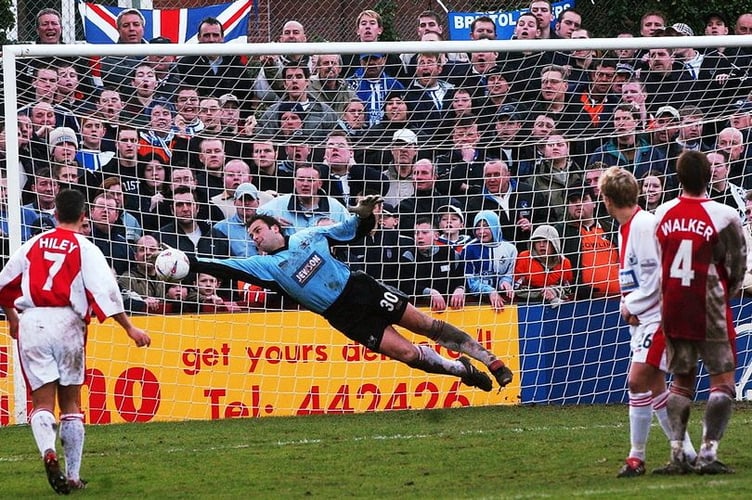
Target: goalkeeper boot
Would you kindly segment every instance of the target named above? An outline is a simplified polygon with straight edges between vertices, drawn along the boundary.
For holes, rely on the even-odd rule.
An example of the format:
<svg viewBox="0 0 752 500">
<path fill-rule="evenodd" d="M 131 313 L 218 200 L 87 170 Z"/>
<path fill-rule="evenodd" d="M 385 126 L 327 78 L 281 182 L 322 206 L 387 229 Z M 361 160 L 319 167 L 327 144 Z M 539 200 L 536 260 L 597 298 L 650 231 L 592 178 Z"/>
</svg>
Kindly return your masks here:
<svg viewBox="0 0 752 500">
<path fill-rule="evenodd" d="M 48 449 L 44 455 L 44 464 L 49 484 L 56 493 L 66 495 L 70 493 L 70 486 L 67 479 L 61 470 L 56 454 L 52 449 Z"/>
<path fill-rule="evenodd" d="M 705 474 L 713 475 L 718 474 L 733 474 L 734 470 L 721 462 L 717 460 L 715 460 L 708 462 L 698 459 L 697 464 L 695 468 L 695 472 L 702 475 Z"/>
<path fill-rule="evenodd" d="M 653 474 L 662 475 L 684 475 L 695 471 L 691 464 L 687 459 L 683 452 L 679 452 L 675 453 L 672 453 L 671 461 L 662 467 L 652 470 Z"/>
<path fill-rule="evenodd" d="M 71 491 L 74 490 L 80 490 L 85 489 L 88 482 L 86 480 L 80 479 L 75 480 L 73 479 L 68 479 L 68 484 Z"/>
<path fill-rule="evenodd" d="M 510 383 L 513 379 L 513 373 L 502 361 L 497 359 L 492 362 L 489 366 L 489 369 L 499 385 L 500 389 L 504 387 Z"/>
<path fill-rule="evenodd" d="M 646 470 L 644 461 L 638 458 L 634 457 L 628 457 L 622 467 L 617 474 L 617 478 L 626 478 L 642 476 L 646 473 Z"/>
<path fill-rule="evenodd" d="M 492 381 L 486 374 L 481 372 L 475 368 L 467 357 L 462 356 L 457 360 L 464 366 L 466 371 L 464 375 L 461 376 L 461 381 L 466 385 L 472 387 L 476 387 L 486 392 L 492 391 Z"/>
</svg>

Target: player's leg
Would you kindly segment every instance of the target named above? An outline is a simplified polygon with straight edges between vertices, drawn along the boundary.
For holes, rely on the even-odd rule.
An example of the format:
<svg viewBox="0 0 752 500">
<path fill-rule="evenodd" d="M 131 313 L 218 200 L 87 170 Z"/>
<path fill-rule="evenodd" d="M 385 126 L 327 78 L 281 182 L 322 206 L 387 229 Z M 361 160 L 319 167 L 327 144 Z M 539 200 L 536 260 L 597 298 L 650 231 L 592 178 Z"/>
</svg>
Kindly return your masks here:
<svg viewBox="0 0 752 500">
<path fill-rule="evenodd" d="M 43 385 L 37 389 L 32 391 L 31 396 L 33 409 L 30 418 L 30 424 L 33 435 L 41 456 L 44 457 L 46 452 L 49 450 L 55 451 L 56 447 L 57 427 L 57 423 L 54 413 L 57 382 L 55 381 Z"/>
<path fill-rule="evenodd" d="M 67 479 L 73 489 L 82 489 L 86 484 L 80 479 L 80 472 L 85 436 L 85 430 L 83 422 L 84 415 L 80 411 L 79 403 L 80 399 L 80 385 L 60 386 L 58 393 L 59 404 L 61 409 L 60 424 L 60 434 L 65 458 Z"/>
<path fill-rule="evenodd" d="M 402 362 L 413 368 L 419 369 L 428 373 L 433 373 L 457 376 L 461 378 L 466 385 L 479 388 L 489 392 L 493 386 L 488 376 L 474 368 L 467 358 L 461 358 L 455 361 L 441 356 L 433 349 L 425 345 L 417 345 L 413 344 L 401 335 L 391 326 L 386 326 L 378 351 L 391 358 Z"/>
<path fill-rule="evenodd" d="M 414 333 L 425 336 L 448 349 L 466 354 L 486 365 L 502 388 L 512 381 L 512 373 L 504 363 L 469 335 L 458 328 L 442 320 L 435 319 L 420 311 L 409 303 L 398 324 Z"/>
<path fill-rule="evenodd" d="M 56 450 L 57 422 L 54 416 L 54 411 L 57 382 L 49 382 L 31 392 L 33 409 L 30 419 L 30 424 L 35 441 L 43 459 L 48 481 L 55 492 L 66 495 L 70 490 L 67 480 L 60 467 L 57 456 Z"/>
<path fill-rule="evenodd" d="M 672 433 L 668 413 L 666 407 L 670 393 L 667 388 L 666 381 L 666 374 L 660 370 L 659 376 L 658 374 L 652 387 L 653 399 L 653 411 L 665 435 L 670 442 L 672 438 Z M 697 454 L 690 437 L 689 433 L 685 431 L 683 443 L 683 450 L 686 460 L 689 464 L 693 464 L 696 460 Z"/>
<path fill-rule="evenodd" d="M 644 463 L 646 456 L 646 446 L 652 421 L 652 390 L 651 386 L 657 369 L 645 363 L 632 361 L 628 375 L 629 403 L 630 437 L 631 450 L 630 448 L 629 458 L 637 459 L 642 462 L 640 472 L 644 474 Z"/>
</svg>

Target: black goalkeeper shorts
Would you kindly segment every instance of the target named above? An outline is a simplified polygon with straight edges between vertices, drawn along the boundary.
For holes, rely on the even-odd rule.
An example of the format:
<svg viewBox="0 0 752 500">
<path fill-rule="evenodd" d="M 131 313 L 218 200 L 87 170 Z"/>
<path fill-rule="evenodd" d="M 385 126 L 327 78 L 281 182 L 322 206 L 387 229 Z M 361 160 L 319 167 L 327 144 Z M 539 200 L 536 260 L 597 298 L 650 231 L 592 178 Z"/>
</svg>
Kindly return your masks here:
<svg viewBox="0 0 752 500">
<path fill-rule="evenodd" d="M 367 347 L 373 351 L 378 352 L 384 332 L 387 326 L 399 323 L 409 303 L 408 297 L 397 289 L 378 281 L 369 275 L 362 272 L 358 271 L 352 273 L 343 292 L 334 304 L 322 314 L 330 324 L 349 338 Z"/>
</svg>

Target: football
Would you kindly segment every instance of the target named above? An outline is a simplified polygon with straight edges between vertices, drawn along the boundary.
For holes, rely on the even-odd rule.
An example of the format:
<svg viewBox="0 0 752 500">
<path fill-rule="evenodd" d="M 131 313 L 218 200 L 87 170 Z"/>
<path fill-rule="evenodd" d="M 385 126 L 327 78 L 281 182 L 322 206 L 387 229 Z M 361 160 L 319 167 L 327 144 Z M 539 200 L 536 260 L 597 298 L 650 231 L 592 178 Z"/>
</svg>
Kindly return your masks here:
<svg viewBox="0 0 752 500">
<path fill-rule="evenodd" d="M 180 250 L 171 248 L 159 252 L 154 262 L 155 269 L 158 277 L 166 281 L 173 282 L 178 281 L 184 278 L 188 275 L 190 268 L 190 263 L 186 254 Z"/>
</svg>

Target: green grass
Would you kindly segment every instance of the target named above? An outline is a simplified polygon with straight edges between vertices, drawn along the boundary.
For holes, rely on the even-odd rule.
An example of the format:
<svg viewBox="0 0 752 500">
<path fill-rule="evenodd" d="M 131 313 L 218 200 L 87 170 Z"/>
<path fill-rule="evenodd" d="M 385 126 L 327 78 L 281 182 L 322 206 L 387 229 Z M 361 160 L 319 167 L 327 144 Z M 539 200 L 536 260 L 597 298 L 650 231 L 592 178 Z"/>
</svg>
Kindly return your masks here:
<svg viewBox="0 0 752 500">
<path fill-rule="evenodd" d="M 288 417 L 219 421 L 88 426 L 82 477 L 90 481 L 89 487 L 76 496 L 98 498 L 330 498 L 353 497 L 390 498 L 566 498 L 570 497 L 611 498 L 746 498 L 752 490 L 752 405 L 739 404 L 721 446 L 720 457 L 738 470 L 735 475 L 667 477 L 649 475 L 634 479 L 614 478 L 628 450 L 627 406 L 492 407 L 332 416 Z M 48 484 L 28 426 L 0 428 L 0 498 L 29 498 L 54 495 Z M 648 450 L 648 469 L 661 465 L 668 458 L 668 446 L 659 427 L 654 423 Z M 693 408 L 691 434 L 698 442 L 702 405 Z"/>
</svg>

